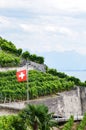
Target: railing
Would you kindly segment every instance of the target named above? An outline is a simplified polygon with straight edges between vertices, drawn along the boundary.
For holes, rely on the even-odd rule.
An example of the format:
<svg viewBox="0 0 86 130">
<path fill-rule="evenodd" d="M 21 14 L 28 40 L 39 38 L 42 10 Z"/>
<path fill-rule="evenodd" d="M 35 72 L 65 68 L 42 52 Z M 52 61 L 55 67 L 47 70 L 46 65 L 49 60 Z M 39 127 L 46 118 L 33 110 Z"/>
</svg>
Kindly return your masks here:
<svg viewBox="0 0 86 130">
<path fill-rule="evenodd" d="M 53 119 L 57 120 L 57 122 L 64 122 L 69 121 L 67 120 L 71 117 L 66 118 L 68 117 L 64 117 L 60 118 L 58 117 Z M 79 121 L 83 119 L 83 116 L 81 115 L 82 116 L 78 115 L 76 116 L 74 116 L 74 121 Z"/>
</svg>

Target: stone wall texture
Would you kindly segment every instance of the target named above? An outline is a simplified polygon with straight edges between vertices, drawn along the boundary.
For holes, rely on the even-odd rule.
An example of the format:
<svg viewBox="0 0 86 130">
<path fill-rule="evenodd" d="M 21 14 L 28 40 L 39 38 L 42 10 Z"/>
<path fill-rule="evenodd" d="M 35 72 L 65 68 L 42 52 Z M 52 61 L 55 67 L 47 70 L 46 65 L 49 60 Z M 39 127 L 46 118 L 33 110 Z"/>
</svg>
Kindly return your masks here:
<svg viewBox="0 0 86 130">
<path fill-rule="evenodd" d="M 61 93 L 58 93 L 58 95 L 47 96 L 33 100 L 32 100 L 27 101 L 29 102 L 25 101 L 22 106 L 22 101 L 19 106 L 18 102 L 15 106 L 15 103 L 13 106 L 13 103 L 3 104 L 1 105 L 0 103 L 0 112 L 2 111 L 3 113 L 3 110 L 7 112 L 7 111 L 12 114 L 13 111 L 13 113 L 17 112 L 22 109 L 27 105 L 25 104 L 46 104 L 44 105 L 48 106 L 49 110 L 49 112 L 53 112 L 55 115 L 60 116 L 66 118 L 67 118 L 71 115 L 78 116 L 76 117 L 81 116 L 86 112 L 86 88 L 84 87 L 80 87 L 78 86 L 76 87 L 70 91 L 66 91 Z M 3 108 L 2 110 L 2 105 L 3 107 Z"/>
<path fill-rule="evenodd" d="M 86 111 L 86 88 L 85 87 L 81 87 L 80 89 L 81 101 L 82 114 L 84 114 Z"/>
<path fill-rule="evenodd" d="M 44 104 L 48 106 L 50 112 L 54 112 L 55 115 L 58 115 L 64 117 L 69 117 L 71 115 L 77 116 L 81 116 L 83 112 L 82 111 L 82 106 L 80 106 L 85 104 L 84 101 L 82 105 L 81 102 L 80 89 L 81 88 L 77 87 L 76 88 L 70 91 L 66 91 L 66 92 L 59 93 L 59 97 L 58 95 L 50 96 L 52 97 L 47 97 L 39 99 L 33 100 L 34 101 L 29 101 L 29 103 L 34 104 Z M 86 108 L 84 108 L 84 112 L 85 110 Z M 83 101 L 85 100 L 84 98 Z"/>
<path fill-rule="evenodd" d="M 44 64 L 40 64 L 30 61 L 28 64 L 28 70 L 38 70 L 44 72 L 46 71 L 46 65 Z M 18 70 L 27 69 L 27 66 L 25 65 L 18 67 L 0 67 L 0 70 L 1 72 L 5 71 L 14 70 Z"/>
</svg>

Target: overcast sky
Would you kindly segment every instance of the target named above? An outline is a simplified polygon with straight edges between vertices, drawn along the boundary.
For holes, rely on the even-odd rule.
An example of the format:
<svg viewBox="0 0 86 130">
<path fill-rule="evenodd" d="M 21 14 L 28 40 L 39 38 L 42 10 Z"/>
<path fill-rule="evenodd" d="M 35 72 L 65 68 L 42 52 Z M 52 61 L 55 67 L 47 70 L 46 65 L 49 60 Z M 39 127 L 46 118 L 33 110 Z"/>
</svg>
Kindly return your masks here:
<svg viewBox="0 0 86 130">
<path fill-rule="evenodd" d="M 51 64 L 54 57 L 54 53 L 55 51 L 55 56 L 59 53 L 64 55 L 65 52 L 73 53 L 73 51 L 76 55 L 76 53 L 81 56 L 86 56 L 86 1 L 84 0 L 0 0 L 0 33 L 1 37 L 13 42 L 17 47 L 18 48 L 22 48 L 23 50 L 27 50 L 31 52 L 31 53 L 44 54 L 46 60 L 48 65 L 48 61 L 49 59 L 49 64 Z M 53 57 L 49 57 L 45 56 L 50 53 Z M 58 63 L 54 61 L 54 66 L 57 66 Z M 67 59 L 63 62 L 68 62 L 67 60 L 71 59 L 71 57 L 68 58 L 70 59 Z M 64 65 L 63 68 L 67 68 L 65 63 L 65 67 Z M 60 63 L 60 56 L 58 62 Z M 82 68 L 84 67 L 86 66 L 82 66 Z M 77 63 L 77 62 L 78 61 L 74 62 Z"/>
</svg>

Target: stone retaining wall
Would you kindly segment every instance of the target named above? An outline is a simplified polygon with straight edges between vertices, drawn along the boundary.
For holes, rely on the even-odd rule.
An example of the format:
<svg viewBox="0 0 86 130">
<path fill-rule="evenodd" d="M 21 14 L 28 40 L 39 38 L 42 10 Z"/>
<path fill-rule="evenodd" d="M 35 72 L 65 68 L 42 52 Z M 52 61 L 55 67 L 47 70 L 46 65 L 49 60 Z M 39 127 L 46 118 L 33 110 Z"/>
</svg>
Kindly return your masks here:
<svg viewBox="0 0 86 130">
<path fill-rule="evenodd" d="M 16 112 L 24 108 L 26 104 L 46 104 L 44 105 L 48 106 L 49 110 L 49 112 L 54 112 L 55 115 L 57 115 L 67 118 L 71 115 L 73 115 L 77 117 L 77 116 L 81 116 L 85 113 L 83 112 L 86 112 L 86 88 L 82 87 L 77 87 L 72 90 L 70 91 L 67 91 L 60 93 L 57 95 L 50 96 L 37 99 L 33 100 L 29 100 L 29 102 L 25 101 L 27 102 L 16 103 L 16 105 L 12 103 L 4 104 L 0 104 L 0 111 L 3 110 L 4 108 L 4 110 L 8 111 L 8 107 L 9 108 L 9 112 L 10 110 L 12 114 L 12 110 Z M 2 107 L 3 105 L 3 109 L 2 109 L 1 105 Z"/>
<path fill-rule="evenodd" d="M 50 97 L 44 98 L 37 100 L 29 101 L 29 103 L 34 104 L 38 104 L 42 103 L 48 106 L 50 112 L 54 112 L 55 115 L 59 115 L 63 117 L 69 117 L 71 115 L 78 116 L 76 115 L 81 116 L 82 114 L 82 108 L 81 103 L 80 92 L 80 88 L 78 87 L 73 90 L 67 92 L 63 92 L 58 95 L 60 96 L 55 95 Z M 27 103 L 28 105 L 28 102 Z"/>
</svg>

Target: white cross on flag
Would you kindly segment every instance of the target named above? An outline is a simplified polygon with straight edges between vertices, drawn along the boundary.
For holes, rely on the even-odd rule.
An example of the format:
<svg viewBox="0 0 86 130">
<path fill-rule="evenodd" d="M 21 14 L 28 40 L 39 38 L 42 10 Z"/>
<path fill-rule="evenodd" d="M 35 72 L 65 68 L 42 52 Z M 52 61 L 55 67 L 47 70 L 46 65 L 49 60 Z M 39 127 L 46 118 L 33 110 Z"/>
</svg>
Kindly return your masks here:
<svg viewBox="0 0 86 130">
<path fill-rule="evenodd" d="M 22 71 L 18 71 L 16 72 L 17 80 L 20 82 L 28 80 L 27 79 L 26 70 L 20 70 Z"/>
</svg>

